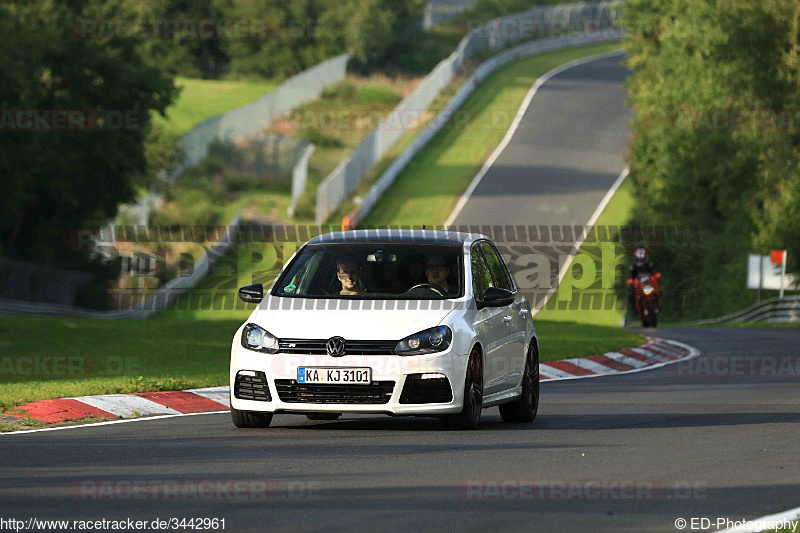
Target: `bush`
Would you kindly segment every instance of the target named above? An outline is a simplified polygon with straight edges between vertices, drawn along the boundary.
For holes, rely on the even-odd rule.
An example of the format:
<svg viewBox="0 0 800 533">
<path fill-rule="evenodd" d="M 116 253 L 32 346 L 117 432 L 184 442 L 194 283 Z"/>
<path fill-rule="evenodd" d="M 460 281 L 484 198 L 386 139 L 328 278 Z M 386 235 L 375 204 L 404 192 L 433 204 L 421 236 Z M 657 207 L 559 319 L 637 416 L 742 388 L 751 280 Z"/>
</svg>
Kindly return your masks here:
<svg viewBox="0 0 800 533">
<path fill-rule="evenodd" d="M 363 104 L 381 104 L 394 106 L 401 100 L 400 96 L 394 91 L 389 88 L 376 85 L 370 85 L 361 89 L 358 94 L 357 99 L 358 103 Z"/>
<path fill-rule="evenodd" d="M 351 102 L 355 100 L 358 94 L 358 89 L 352 81 L 348 80 L 344 80 L 336 84 L 323 90 L 321 97 L 325 100 L 338 100 L 344 102 Z"/>
<path fill-rule="evenodd" d="M 170 200 L 164 203 L 161 208 L 152 215 L 151 224 L 164 226 L 197 225 L 216 225 L 222 223 L 222 208 L 216 206 L 210 197 L 202 191 L 182 188 L 174 188 L 169 195 Z"/>
<path fill-rule="evenodd" d="M 300 131 L 299 136 L 305 140 L 316 145 L 317 146 L 331 148 L 340 148 L 344 146 L 341 140 L 323 131 L 312 129 Z"/>
</svg>

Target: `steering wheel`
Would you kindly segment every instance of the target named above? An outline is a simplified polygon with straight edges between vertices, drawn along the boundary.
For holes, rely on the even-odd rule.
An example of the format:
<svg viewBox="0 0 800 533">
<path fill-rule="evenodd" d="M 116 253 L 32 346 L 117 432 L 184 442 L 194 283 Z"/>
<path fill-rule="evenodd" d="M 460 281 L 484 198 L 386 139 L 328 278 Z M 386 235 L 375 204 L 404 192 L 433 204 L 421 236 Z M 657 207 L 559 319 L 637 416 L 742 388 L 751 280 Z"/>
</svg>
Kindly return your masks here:
<svg viewBox="0 0 800 533">
<path fill-rule="evenodd" d="M 426 288 L 431 290 L 437 293 L 444 298 L 446 291 L 441 287 L 435 284 L 431 283 L 421 283 L 412 287 L 405 292 L 408 293 L 416 289 L 421 288 Z"/>
</svg>

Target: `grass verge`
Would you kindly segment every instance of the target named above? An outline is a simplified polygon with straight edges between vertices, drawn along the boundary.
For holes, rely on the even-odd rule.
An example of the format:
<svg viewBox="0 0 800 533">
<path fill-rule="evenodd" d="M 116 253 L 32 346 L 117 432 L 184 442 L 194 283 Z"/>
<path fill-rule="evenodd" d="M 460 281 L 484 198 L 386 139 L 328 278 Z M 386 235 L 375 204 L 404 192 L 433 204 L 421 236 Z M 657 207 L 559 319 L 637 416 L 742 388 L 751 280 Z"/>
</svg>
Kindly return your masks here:
<svg viewBox="0 0 800 533">
<path fill-rule="evenodd" d="M 620 242 L 615 242 L 618 229 L 628 223 L 634 206 L 632 181 L 625 179 L 601 214 L 578 254 L 586 256 L 594 263 L 598 279 L 585 289 L 574 288 L 570 294 L 554 294 L 543 309 L 535 315 L 538 320 L 570 321 L 585 324 L 612 326 L 620 326 L 625 315 L 626 299 L 618 296 L 615 287 L 619 285 L 627 272 L 627 266 L 630 260 Z M 598 242 L 597 231 L 600 227 L 607 232 L 609 242 Z M 613 268 L 613 273 L 605 273 L 609 268 Z M 593 305 L 595 301 L 600 305 Z"/>
<path fill-rule="evenodd" d="M 540 353 L 541 361 L 549 361 L 600 354 L 625 348 L 637 346 L 645 342 L 644 337 L 635 333 L 618 328 L 569 322 L 546 320 L 539 320 L 534 318 L 540 345 Z M 578 327 L 581 335 L 575 335 Z"/>
<path fill-rule="evenodd" d="M 179 136 L 188 132 L 196 125 L 203 121 L 239 107 L 253 101 L 274 89 L 278 84 L 268 80 L 256 81 L 207 80 L 182 77 L 176 77 L 175 84 L 182 89 L 177 99 L 166 111 L 166 117 L 156 114 L 153 118 L 155 124 L 161 125 L 169 135 Z"/>
<path fill-rule="evenodd" d="M 227 384 L 230 340 L 241 323 L 239 318 L 217 319 L 212 322 L 168 318 L 162 313 L 159 318 L 143 320 L 108 320 L 4 316 L 0 332 L 0 343 L 7 355 L 0 358 L 0 407 L 4 410 L 26 403 L 43 399 L 89 395 L 184 389 Z M 639 335 L 623 330 L 597 326 L 581 326 L 581 336 L 575 336 L 575 323 L 541 321 L 536 323 L 541 345 L 542 361 L 579 357 L 640 344 L 644 340 Z"/>
<path fill-rule="evenodd" d="M 239 319 L 217 320 L 211 328 L 208 323 L 165 318 L 142 320 L 110 320 L 34 317 L 5 315 L 0 326 L 0 343 L 4 355 L 0 359 L 0 405 L 3 409 L 41 399 L 100 394 L 172 390 L 218 385 L 227 383 L 229 352 L 232 336 L 241 323 Z"/>
</svg>

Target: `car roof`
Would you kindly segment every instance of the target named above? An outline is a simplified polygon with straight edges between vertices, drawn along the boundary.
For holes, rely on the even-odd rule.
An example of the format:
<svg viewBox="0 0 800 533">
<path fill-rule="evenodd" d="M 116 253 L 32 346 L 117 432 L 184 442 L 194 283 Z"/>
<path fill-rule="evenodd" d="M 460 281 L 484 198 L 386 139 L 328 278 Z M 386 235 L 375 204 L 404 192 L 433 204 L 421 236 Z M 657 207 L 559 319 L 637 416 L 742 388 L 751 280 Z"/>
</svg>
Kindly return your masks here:
<svg viewBox="0 0 800 533">
<path fill-rule="evenodd" d="M 457 245 L 462 245 L 481 239 L 489 239 L 481 234 L 442 230 L 412 229 L 367 229 L 365 230 L 356 230 L 333 232 L 320 235 L 308 241 L 308 244 L 335 243 L 410 242 L 424 244 Z"/>
</svg>

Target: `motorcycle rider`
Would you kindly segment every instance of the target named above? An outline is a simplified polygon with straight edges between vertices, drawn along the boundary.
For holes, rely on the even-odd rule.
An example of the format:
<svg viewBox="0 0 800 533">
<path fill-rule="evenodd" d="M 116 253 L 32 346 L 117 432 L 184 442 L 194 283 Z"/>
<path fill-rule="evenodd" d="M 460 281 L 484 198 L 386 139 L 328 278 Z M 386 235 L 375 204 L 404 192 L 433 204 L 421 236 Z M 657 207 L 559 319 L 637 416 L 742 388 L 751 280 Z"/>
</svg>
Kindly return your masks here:
<svg viewBox="0 0 800 533">
<path fill-rule="evenodd" d="M 638 278 L 639 274 L 646 273 L 651 276 L 655 276 L 656 270 L 654 266 L 649 260 L 647 249 L 639 247 L 635 250 L 633 256 L 633 263 L 629 269 L 629 303 L 631 309 L 635 309 L 635 292 L 633 286 L 632 281 Z"/>
</svg>

